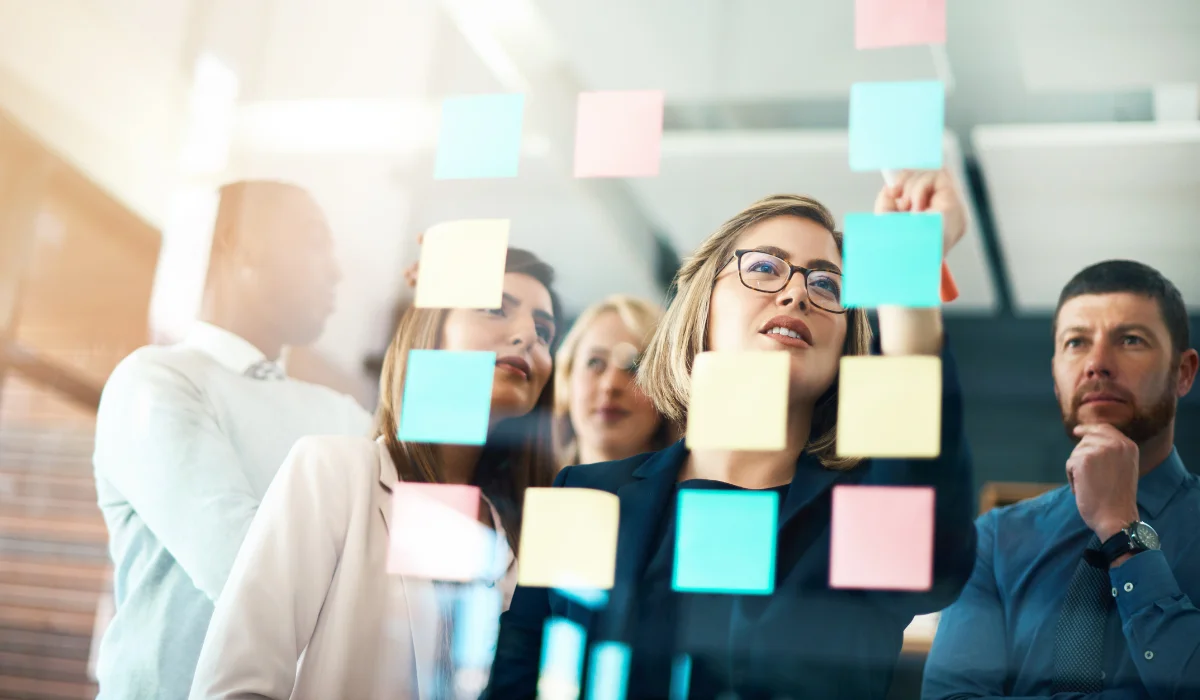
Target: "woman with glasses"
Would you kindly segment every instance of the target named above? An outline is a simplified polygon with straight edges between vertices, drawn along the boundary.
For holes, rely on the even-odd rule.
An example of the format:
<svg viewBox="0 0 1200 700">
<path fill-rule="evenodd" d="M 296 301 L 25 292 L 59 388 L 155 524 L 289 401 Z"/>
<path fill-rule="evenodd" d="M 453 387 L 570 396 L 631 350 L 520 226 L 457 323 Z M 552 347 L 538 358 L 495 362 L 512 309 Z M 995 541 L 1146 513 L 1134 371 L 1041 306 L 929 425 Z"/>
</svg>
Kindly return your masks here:
<svg viewBox="0 0 1200 700">
<path fill-rule="evenodd" d="M 564 468 L 555 480 L 556 487 L 601 489 L 619 496 L 620 514 L 615 583 L 604 606 L 589 605 L 553 589 L 518 587 L 510 609 L 502 617 L 497 653 L 486 698 L 527 698 L 536 695 L 546 620 L 563 617 L 585 629 L 591 650 L 599 642 L 613 642 L 630 651 L 627 692 L 629 698 L 704 697 L 882 700 L 886 696 L 905 628 L 914 615 L 939 610 L 954 600 L 972 571 L 975 554 L 971 465 L 963 437 L 961 398 L 953 361 L 945 347 L 940 309 L 880 308 L 881 345 L 874 343 L 865 310 L 842 306 L 842 238 L 829 211 L 816 201 L 797 195 L 763 198 L 728 221 L 686 261 L 676 277 L 678 289 L 639 366 L 639 382 L 662 415 L 686 425 L 691 366 L 702 351 L 781 351 L 790 354 L 786 449 L 770 452 L 689 450 L 682 441 L 655 453 L 613 462 Z M 836 455 L 839 359 L 881 352 L 887 355 L 933 355 L 943 359 L 941 453 L 937 459 L 855 459 Z M 830 586 L 832 488 L 839 485 L 934 486 L 932 588 L 917 592 L 842 589 Z M 779 505 L 772 594 L 678 593 L 673 586 L 678 496 L 688 492 L 777 492 Z M 941 212 L 946 251 L 960 240 L 966 228 L 962 204 L 945 172 L 904 173 L 877 196 L 876 212 Z M 882 518 L 870 525 L 883 530 L 892 525 Z M 913 543 L 913 566 L 924 543 Z M 619 663 L 604 672 L 619 675 Z"/>
<path fill-rule="evenodd" d="M 384 360 L 375 438 L 313 437 L 298 441 L 266 493 L 215 608 L 192 685 L 191 698 L 349 699 L 474 697 L 482 688 L 494 638 L 485 638 L 516 584 L 514 554 L 519 536 L 524 489 L 548 485 L 554 473 L 550 428 L 552 355 L 560 313 L 551 268 L 529 252 L 509 248 L 500 309 L 410 309 L 401 320 Z M 481 549 L 484 586 L 500 590 L 490 624 L 470 613 L 473 629 L 459 630 L 453 611 L 463 589 L 416 575 L 387 576 L 389 540 L 399 538 L 460 542 L 427 521 L 403 531 L 404 514 L 393 509 L 392 498 L 397 482 L 476 485 L 483 495 L 478 526 L 468 521 L 454 529 L 483 530 L 480 541 L 499 543 L 499 552 Z M 402 441 L 398 435 L 409 353 L 412 349 L 495 352 L 487 441 L 483 446 Z M 410 504 L 422 513 L 438 512 L 438 506 Z M 447 559 L 465 556 L 438 543 Z M 473 666 L 463 670 L 455 662 L 469 657 Z"/>
<path fill-rule="evenodd" d="M 618 293 L 591 305 L 580 315 L 564 338 L 556 357 L 555 370 L 554 434 L 560 464 L 571 465 L 617 460 L 660 449 L 673 442 L 676 436 L 673 424 L 662 417 L 635 381 L 636 365 L 662 315 L 662 309 L 648 301 Z"/>
</svg>

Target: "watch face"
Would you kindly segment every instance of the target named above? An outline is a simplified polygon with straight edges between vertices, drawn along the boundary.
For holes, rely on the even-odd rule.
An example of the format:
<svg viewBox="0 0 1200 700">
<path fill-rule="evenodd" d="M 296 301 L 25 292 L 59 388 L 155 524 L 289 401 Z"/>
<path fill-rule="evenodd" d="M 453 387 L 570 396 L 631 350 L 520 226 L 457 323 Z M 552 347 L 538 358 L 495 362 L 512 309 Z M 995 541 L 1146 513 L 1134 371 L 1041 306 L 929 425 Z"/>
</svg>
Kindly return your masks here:
<svg viewBox="0 0 1200 700">
<path fill-rule="evenodd" d="M 1129 532 L 1130 538 L 1135 545 L 1148 550 L 1158 550 L 1160 546 L 1159 538 L 1155 530 L 1150 526 L 1143 522 L 1139 522 L 1132 525 Z"/>
</svg>

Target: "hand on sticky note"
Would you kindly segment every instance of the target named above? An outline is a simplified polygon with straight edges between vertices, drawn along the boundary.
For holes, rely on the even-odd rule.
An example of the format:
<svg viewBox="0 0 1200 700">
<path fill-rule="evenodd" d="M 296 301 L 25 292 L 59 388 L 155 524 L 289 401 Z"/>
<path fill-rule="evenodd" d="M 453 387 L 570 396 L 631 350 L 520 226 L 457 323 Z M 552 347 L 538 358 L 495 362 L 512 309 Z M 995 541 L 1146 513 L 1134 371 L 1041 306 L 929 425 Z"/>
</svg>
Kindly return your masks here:
<svg viewBox="0 0 1200 700">
<path fill-rule="evenodd" d="M 941 450 L 942 384 L 941 357 L 926 355 L 843 356 L 840 363 L 836 453 L 839 457 L 886 458 L 937 458 Z"/>
<path fill-rule="evenodd" d="M 449 308 L 492 309 L 501 308 L 510 223 L 507 219 L 453 221 L 433 226 L 422 236 L 421 263 L 418 267 L 414 306 L 421 308 Z"/>
<path fill-rule="evenodd" d="M 875 203 L 875 214 L 895 213 L 914 213 L 935 212 L 941 214 L 942 220 L 943 254 L 948 254 L 964 237 L 966 230 L 966 207 L 951 176 L 944 169 L 933 171 L 901 171 L 894 174 L 891 181 L 881 188 Z"/>
<path fill-rule="evenodd" d="M 933 570 L 935 490 L 928 487 L 861 486 L 840 485 L 833 488 L 830 551 L 830 588 L 923 591 L 931 588 Z"/>
<path fill-rule="evenodd" d="M 569 488 L 529 488 L 525 491 L 518 565 L 518 585 L 570 589 L 608 590 L 613 586 L 616 555 L 619 502 L 614 494 L 596 490 Z"/>
<path fill-rule="evenodd" d="M 782 450 L 786 445 L 787 406 L 789 387 L 790 355 L 785 351 L 755 352 L 704 352 L 697 355 L 693 363 L 685 445 L 692 449 L 759 451 Z"/>
</svg>

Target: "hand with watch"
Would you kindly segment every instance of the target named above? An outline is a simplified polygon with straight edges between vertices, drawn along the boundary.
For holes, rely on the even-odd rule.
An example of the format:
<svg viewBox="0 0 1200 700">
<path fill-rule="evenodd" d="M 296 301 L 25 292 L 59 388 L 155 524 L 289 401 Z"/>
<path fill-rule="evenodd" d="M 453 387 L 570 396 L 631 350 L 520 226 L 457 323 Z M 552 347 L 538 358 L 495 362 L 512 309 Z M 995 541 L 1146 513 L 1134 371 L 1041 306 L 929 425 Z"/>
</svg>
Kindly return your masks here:
<svg viewBox="0 0 1200 700">
<path fill-rule="evenodd" d="M 1137 505 L 1137 488 L 1139 473 L 1139 447 L 1114 426 L 1107 424 L 1082 424 L 1075 427 L 1074 433 L 1080 440 L 1066 464 L 1068 481 L 1074 494 L 1080 516 L 1101 541 L 1100 550 L 1088 550 L 1084 556 L 1090 564 L 1107 569 L 1140 552 L 1159 548 L 1159 538 L 1153 528 L 1141 521 Z"/>
<path fill-rule="evenodd" d="M 1160 550 L 1160 544 L 1157 532 L 1147 523 L 1140 521 L 1136 521 L 1123 528 L 1114 535 L 1103 542 L 1098 550 L 1092 549 L 1085 550 L 1084 556 L 1088 563 L 1097 568 L 1109 569 L 1116 560 L 1127 554 L 1132 555 L 1151 550 Z"/>
</svg>

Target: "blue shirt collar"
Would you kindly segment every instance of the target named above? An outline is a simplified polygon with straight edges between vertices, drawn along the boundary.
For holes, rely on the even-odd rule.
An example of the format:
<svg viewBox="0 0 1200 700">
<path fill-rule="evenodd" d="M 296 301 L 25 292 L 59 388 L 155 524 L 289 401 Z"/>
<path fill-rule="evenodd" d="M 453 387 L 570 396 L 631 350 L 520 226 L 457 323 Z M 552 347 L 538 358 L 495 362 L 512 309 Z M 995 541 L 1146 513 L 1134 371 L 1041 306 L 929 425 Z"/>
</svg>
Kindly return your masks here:
<svg viewBox="0 0 1200 700">
<path fill-rule="evenodd" d="M 1157 518 L 1170 500 L 1177 493 L 1188 473 L 1176 449 L 1173 448 L 1169 456 L 1155 468 L 1138 480 L 1137 502 L 1150 518 Z"/>
</svg>

